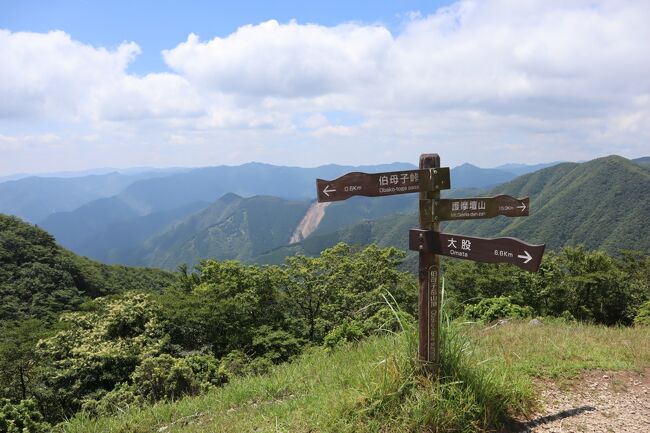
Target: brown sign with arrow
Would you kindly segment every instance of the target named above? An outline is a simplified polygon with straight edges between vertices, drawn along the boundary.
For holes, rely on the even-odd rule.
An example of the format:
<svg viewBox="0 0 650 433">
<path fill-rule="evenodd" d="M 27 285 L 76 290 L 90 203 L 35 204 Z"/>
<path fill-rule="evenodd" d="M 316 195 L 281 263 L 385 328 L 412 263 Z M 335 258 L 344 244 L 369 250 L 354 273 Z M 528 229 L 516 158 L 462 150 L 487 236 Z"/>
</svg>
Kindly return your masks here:
<svg viewBox="0 0 650 433">
<path fill-rule="evenodd" d="M 451 257 L 489 263 L 509 263 L 531 272 L 537 272 L 545 249 L 545 245 L 533 245 L 514 238 L 484 238 L 436 232 L 428 230 L 411 229 L 409 233 L 409 248 L 416 251 L 429 252 Z"/>
<path fill-rule="evenodd" d="M 529 216 L 529 198 L 517 199 L 508 195 L 498 195 L 493 197 L 484 197 L 453 199 L 440 199 L 435 201 L 435 215 L 440 221 L 453 220 L 476 219 L 491 218 L 501 215 L 511 217 Z"/>
<path fill-rule="evenodd" d="M 450 176 L 448 166 L 432 170 L 408 170 L 392 172 L 372 173 L 352 172 L 333 180 L 327 180 L 317 179 L 318 202 L 327 202 L 344 200 L 357 195 L 372 197 L 393 195 L 420 192 L 423 181 L 427 186 L 427 190 L 441 190 L 450 188 Z"/>
</svg>

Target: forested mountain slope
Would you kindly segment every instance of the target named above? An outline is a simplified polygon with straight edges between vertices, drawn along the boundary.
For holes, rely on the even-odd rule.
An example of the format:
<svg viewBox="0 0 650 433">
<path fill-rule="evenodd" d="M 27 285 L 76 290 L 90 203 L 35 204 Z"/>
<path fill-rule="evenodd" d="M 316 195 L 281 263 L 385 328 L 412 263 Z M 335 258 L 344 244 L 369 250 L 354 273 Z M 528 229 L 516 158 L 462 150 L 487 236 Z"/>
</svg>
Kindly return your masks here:
<svg viewBox="0 0 650 433">
<path fill-rule="evenodd" d="M 259 196 L 244 198 L 234 194 L 226 194 L 210 206 L 178 223 L 159 235 L 147 240 L 137 254 L 145 265 L 173 269 L 183 262 L 194 266 L 202 258 L 232 259 L 248 261 L 253 257 L 274 247 L 287 244 L 293 232 L 310 205 L 309 201 L 291 201 L 275 197 Z"/>
<path fill-rule="evenodd" d="M 0 214 L 0 322 L 11 320 L 37 319 L 46 321 L 52 319 L 60 312 L 76 309 L 82 303 L 91 298 L 134 289 L 151 290 L 156 291 L 174 282 L 174 275 L 160 270 L 137 268 L 129 268 L 117 265 L 107 266 L 76 255 L 58 246 L 52 236 L 40 228 L 28 224 L 16 217 Z"/>
<path fill-rule="evenodd" d="M 617 156 L 608 156 L 580 164 L 566 163 L 523 176 L 492 190 L 491 194 L 503 193 L 521 197 L 530 196 L 530 216 L 523 218 L 509 218 L 501 217 L 489 220 L 450 223 L 445 226 L 448 231 L 484 236 L 514 236 L 533 242 L 545 242 L 548 248 L 555 249 L 569 245 L 583 244 L 590 249 L 603 249 L 611 253 L 616 253 L 623 249 L 650 251 L 650 172 L 627 159 Z"/>
</svg>

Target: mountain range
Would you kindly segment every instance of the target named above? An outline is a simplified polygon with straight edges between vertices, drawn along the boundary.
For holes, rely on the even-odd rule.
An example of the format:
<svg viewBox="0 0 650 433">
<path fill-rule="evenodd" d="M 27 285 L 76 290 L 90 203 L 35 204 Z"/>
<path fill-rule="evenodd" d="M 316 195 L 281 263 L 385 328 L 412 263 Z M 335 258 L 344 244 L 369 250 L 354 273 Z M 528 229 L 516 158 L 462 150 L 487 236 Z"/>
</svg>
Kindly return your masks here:
<svg viewBox="0 0 650 433">
<path fill-rule="evenodd" d="M 134 251 L 141 251 L 142 242 L 146 239 L 160 234 L 169 227 L 212 203 L 225 194 L 232 193 L 242 197 L 253 197 L 257 195 L 271 196 L 291 201 L 300 200 L 311 202 L 315 194 L 315 178 L 333 179 L 351 171 L 377 172 L 413 169 L 413 165 L 402 163 L 355 167 L 330 165 L 314 168 L 281 167 L 255 163 L 234 167 L 226 166 L 196 169 L 135 180 L 113 196 L 99 198 L 86 203 L 71 211 L 55 212 L 38 222 L 40 226 L 52 233 L 60 244 L 76 252 L 96 259 L 114 263 L 141 264 L 144 258 Z M 359 205 L 337 204 L 332 206 L 327 217 L 316 228 L 317 232 L 330 231 L 366 218 L 371 219 L 409 209 L 408 203 L 415 203 L 413 196 L 377 202 L 360 200 Z M 494 184 L 503 179 L 512 179 L 515 175 L 465 164 L 453 169 L 452 174 L 458 172 L 461 186 L 469 185 L 483 187 Z M 280 244 L 272 246 L 286 245 L 291 239 L 291 235 Z M 296 240 L 302 239 L 298 233 Z"/>
<path fill-rule="evenodd" d="M 131 208 L 134 214 L 143 215 L 158 211 L 174 209 L 188 204 L 202 201 L 211 203 L 222 195 L 231 192 L 242 196 L 267 195 L 290 199 L 309 199 L 313 197 L 314 178 L 332 179 L 350 171 L 388 171 L 416 168 L 412 164 L 398 163 L 370 166 L 347 166 L 329 165 L 313 168 L 285 167 L 256 163 L 251 163 L 238 166 L 223 166 L 199 168 L 172 168 L 168 169 L 138 168 L 116 171 L 101 169 L 75 173 L 56 173 L 46 176 L 15 175 L 0 179 L 0 213 L 11 214 L 40 225 L 51 215 L 64 212 L 72 212 L 86 205 L 90 206 L 80 212 L 92 213 L 95 206 L 100 210 L 110 206 Z M 510 165 L 510 169 L 484 169 L 466 163 L 453 169 L 458 187 L 479 187 L 493 185 L 510 180 L 526 170 L 534 171 L 538 166 Z M 111 204 L 92 202 L 100 199 L 110 199 Z"/>
<path fill-rule="evenodd" d="M 316 178 L 333 179 L 349 171 L 394 171 L 414 168 L 411 164 L 397 163 L 377 166 L 351 167 L 331 165 L 313 168 L 282 167 L 251 163 L 235 167 L 230 166 L 126 174 L 114 173 L 66 179 L 28 178 L 0 184 L 0 204 L 35 215 L 47 214 L 47 206 L 73 207 L 75 203 L 85 202 L 72 210 L 50 213 L 38 225 L 55 236 L 59 243 L 75 252 L 104 262 L 175 269 L 181 263 L 196 265 L 201 258 L 234 259 L 253 263 L 281 263 L 286 256 L 299 252 L 314 255 L 340 241 L 356 244 L 376 243 L 405 249 L 408 229 L 416 226 L 417 193 L 379 198 L 354 197 L 346 201 L 322 204 L 314 202 Z M 446 197 L 488 196 L 500 193 L 531 197 L 531 217 L 510 219 L 503 217 L 487 220 L 444 223 L 444 231 L 483 236 L 516 236 L 531 242 L 545 242 L 550 249 L 578 243 L 615 252 L 621 249 L 649 250 L 650 244 L 646 214 L 650 215 L 649 201 L 644 192 L 649 191 L 650 157 L 633 160 L 613 156 L 582 163 L 563 163 L 528 166 L 510 164 L 487 170 L 466 163 L 451 170 L 452 189 L 443 193 Z M 514 172 L 528 172 L 518 177 Z M 11 197 L 23 198 L 13 203 Z"/>
<path fill-rule="evenodd" d="M 590 249 L 601 249 L 615 254 L 625 250 L 650 251 L 650 170 L 637 162 L 617 156 L 611 156 L 583 163 L 563 163 L 525 175 L 491 189 L 481 191 L 476 195 L 487 196 L 507 194 L 517 197 L 530 196 L 530 216 L 523 218 L 498 217 L 491 219 L 442 223 L 442 230 L 447 232 L 486 237 L 514 236 L 531 243 L 545 243 L 550 251 L 569 245 L 583 244 Z M 362 221 L 329 233 L 315 234 L 299 243 L 276 248 L 255 259 L 259 263 L 272 264 L 281 263 L 284 257 L 298 253 L 315 256 L 324 249 L 341 242 L 363 245 L 373 243 L 383 246 L 394 246 L 404 250 L 408 249 L 408 230 L 418 225 L 418 216 L 414 213 L 388 216 L 379 219 Z"/>
</svg>

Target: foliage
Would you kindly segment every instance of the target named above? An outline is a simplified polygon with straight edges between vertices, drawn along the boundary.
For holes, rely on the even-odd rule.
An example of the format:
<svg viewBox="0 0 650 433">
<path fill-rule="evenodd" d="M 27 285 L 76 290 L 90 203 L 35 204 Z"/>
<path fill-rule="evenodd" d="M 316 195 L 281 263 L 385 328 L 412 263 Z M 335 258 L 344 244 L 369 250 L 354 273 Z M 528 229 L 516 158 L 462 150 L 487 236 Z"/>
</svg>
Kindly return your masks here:
<svg viewBox="0 0 650 433">
<path fill-rule="evenodd" d="M 90 420 L 79 417 L 62 426 L 61 431 L 76 433 L 95 431 L 154 431 L 171 429 L 185 433 L 195 433 L 207 431 L 232 432 L 266 431 L 317 432 L 399 432 L 412 431 L 463 432 L 493 431 L 488 426 L 498 425 L 502 414 L 529 413 L 534 401 L 530 382 L 519 374 L 511 375 L 504 365 L 481 368 L 487 358 L 476 356 L 471 347 L 460 346 L 462 363 L 455 362 L 446 369 L 449 374 L 442 385 L 438 386 L 419 375 L 413 357 L 417 338 L 411 327 L 404 333 L 375 335 L 354 345 L 328 351 L 316 347 L 307 351 L 293 362 L 279 366 L 267 375 L 240 378 L 203 396 L 185 399 L 179 402 L 134 410 L 114 417 Z M 454 353 L 460 349 L 454 345 L 448 349 Z M 468 372 L 479 376 L 466 376 Z"/>
<path fill-rule="evenodd" d="M 35 347 L 39 339 L 47 335 L 43 322 L 34 319 L 18 322 L 6 322 L 0 325 L 0 395 L 11 396 L 16 400 L 25 400 L 38 392 L 39 384 L 39 375 L 42 364 Z"/>
<path fill-rule="evenodd" d="M 200 385 L 191 368 L 183 359 L 176 359 L 166 353 L 157 357 L 144 359 L 136 368 L 132 375 L 135 390 L 137 395 L 141 395 L 148 402 L 153 403 L 161 400 L 172 401 L 186 395 L 194 395 L 198 393 L 200 389 Z"/>
<path fill-rule="evenodd" d="M 330 349 L 349 342 L 353 342 L 361 340 L 364 335 L 363 326 L 362 324 L 355 320 L 345 320 L 344 322 L 333 329 L 324 337 L 324 346 Z"/>
<path fill-rule="evenodd" d="M 0 399 L 0 433 L 45 433 L 50 431 L 51 427 L 47 422 L 43 421 L 43 417 L 38 411 L 34 402 L 30 400 L 23 400 L 16 405 L 7 399 Z"/>
<path fill-rule="evenodd" d="M 413 316 L 407 312 L 400 309 L 398 304 L 395 306 L 387 306 L 383 307 L 363 322 L 364 333 L 368 334 L 386 332 L 397 332 L 402 331 L 416 322 Z"/>
<path fill-rule="evenodd" d="M 636 316 L 634 320 L 635 325 L 650 325 L 650 301 L 646 301 L 645 303 L 641 305 Z"/>
<path fill-rule="evenodd" d="M 535 316 L 556 316 L 567 315 L 579 320 L 607 324 L 631 324 L 635 314 L 641 304 L 650 298 L 650 257 L 634 253 L 626 253 L 620 258 L 614 258 L 601 251 L 588 251 L 583 246 L 565 248 L 558 253 L 550 252 L 545 254 L 538 273 L 529 273 L 508 265 L 488 265 L 465 261 L 445 261 L 444 273 L 450 304 L 457 306 L 451 316 L 460 316 L 466 304 L 474 304 L 486 298 L 508 296 L 514 304 L 531 307 Z"/>
<path fill-rule="evenodd" d="M 251 358 L 243 352 L 236 349 L 220 359 L 219 373 L 221 378 L 226 382 L 230 381 L 237 377 L 264 374 L 269 371 L 272 365 L 271 361 L 265 357 Z"/>
<path fill-rule="evenodd" d="M 470 304 L 465 307 L 464 316 L 467 320 L 479 321 L 484 323 L 488 323 L 500 319 L 517 319 L 531 317 L 533 313 L 532 307 L 523 307 L 512 303 L 509 297 L 502 296 L 502 297 L 487 298 L 483 299 L 477 304 Z"/>
<path fill-rule="evenodd" d="M 9 397 L 13 403 L 31 398 L 49 422 L 57 422 L 78 412 L 81 407 L 87 416 L 100 416 L 148 404 L 202 394 L 239 378 L 275 371 L 274 365 L 293 360 L 306 351 L 307 357 L 323 343 L 332 355 L 342 343 L 365 340 L 373 334 L 393 334 L 412 329 L 416 307 L 417 283 L 412 275 L 399 271 L 406 254 L 393 248 L 368 247 L 361 249 L 340 243 L 322 252 L 319 257 L 292 256 L 281 266 L 248 266 L 235 261 L 204 260 L 191 271 L 182 266 L 173 281 L 167 273 L 140 269 L 101 266 L 58 248 L 51 237 L 41 230 L 11 218 L 0 218 L 0 295 L 5 304 L 0 304 L 0 368 L 0 397 Z M 650 257 L 629 251 L 617 257 L 575 246 L 545 255 L 539 274 L 530 274 L 507 265 L 491 266 L 464 261 L 445 261 L 446 300 L 453 317 L 464 313 L 473 320 L 490 321 L 500 317 L 550 316 L 609 324 L 631 324 L 635 317 L 644 317 L 642 304 L 650 299 Z M 391 410 L 411 398 L 449 402 L 449 412 L 460 401 L 472 409 L 460 418 L 464 423 L 502 409 L 489 406 L 489 399 L 501 399 L 484 388 L 501 387 L 453 370 L 462 364 L 448 368 L 450 384 L 466 380 L 463 386 L 422 391 L 414 380 L 408 358 L 382 362 L 386 382 L 362 399 L 368 405 L 364 413 L 386 406 Z M 283 388 L 270 384 L 266 392 L 283 397 Z M 369 419 L 365 415 L 355 418 L 355 427 Z M 409 413 L 424 417 L 414 406 Z M 125 292 L 125 288 L 152 289 Z M 410 424 L 415 431 L 425 424 Z"/>
<path fill-rule="evenodd" d="M 54 398 L 62 412 L 59 416 L 69 416 L 79 409 L 83 399 L 92 398 L 103 391 L 110 391 L 118 384 L 127 381 L 137 365 L 146 359 L 163 353 L 168 340 L 165 335 L 159 317 L 159 308 L 145 294 L 129 293 L 122 297 L 111 301 L 104 299 L 96 300 L 99 311 L 82 313 L 66 313 L 60 319 L 67 327 L 53 336 L 41 341 L 37 347 L 39 354 L 49 360 L 49 371 L 46 380 L 47 387 L 58 391 Z"/>
<path fill-rule="evenodd" d="M 81 413 L 86 415 L 95 417 L 102 416 L 110 416 L 122 411 L 143 406 L 145 402 L 143 398 L 135 393 L 132 386 L 126 383 L 120 383 L 108 392 L 100 392 L 95 395 L 95 398 L 89 398 L 84 400 L 81 407 Z"/>
<path fill-rule="evenodd" d="M 321 341 L 328 332 L 346 319 L 352 317 L 362 321 L 370 317 L 384 306 L 382 295 L 389 291 L 401 307 L 406 311 L 411 313 L 415 311 L 416 283 L 413 277 L 396 269 L 404 257 L 404 253 L 394 248 L 381 249 L 373 244 L 356 253 L 349 245 L 339 244 L 334 247 L 323 251 L 319 258 L 296 256 L 287 259 L 286 303 L 291 315 L 297 319 L 294 323 L 304 330 L 303 336 L 309 340 L 317 342 Z"/>
<path fill-rule="evenodd" d="M 281 330 L 274 329 L 268 325 L 263 325 L 256 329 L 252 342 L 252 348 L 255 354 L 261 357 L 264 357 L 275 364 L 287 361 L 294 356 L 300 353 L 301 349 L 305 342 L 302 338 L 297 338 L 288 332 Z"/>
</svg>

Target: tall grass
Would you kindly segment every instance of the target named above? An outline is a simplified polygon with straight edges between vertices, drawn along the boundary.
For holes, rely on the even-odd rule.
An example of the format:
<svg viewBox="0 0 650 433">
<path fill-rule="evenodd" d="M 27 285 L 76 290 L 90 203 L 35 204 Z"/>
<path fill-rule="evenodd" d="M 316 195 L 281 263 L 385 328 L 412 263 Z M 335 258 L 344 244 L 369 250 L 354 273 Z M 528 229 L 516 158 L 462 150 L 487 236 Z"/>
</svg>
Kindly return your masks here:
<svg viewBox="0 0 650 433">
<path fill-rule="evenodd" d="M 416 335 L 413 329 L 404 330 L 401 351 L 396 351 L 383 361 L 381 380 L 376 382 L 364 401 L 359 404 L 358 411 L 359 420 L 368 426 L 368 431 L 399 431 L 468 432 L 491 431 L 503 426 L 513 416 L 530 412 L 535 406 L 534 390 L 530 381 L 522 375 L 514 375 L 499 364 L 488 365 L 481 362 L 471 344 L 457 332 L 454 325 L 447 322 L 441 328 L 441 364 L 437 378 L 420 375 L 422 370 L 415 359 Z"/>
</svg>

